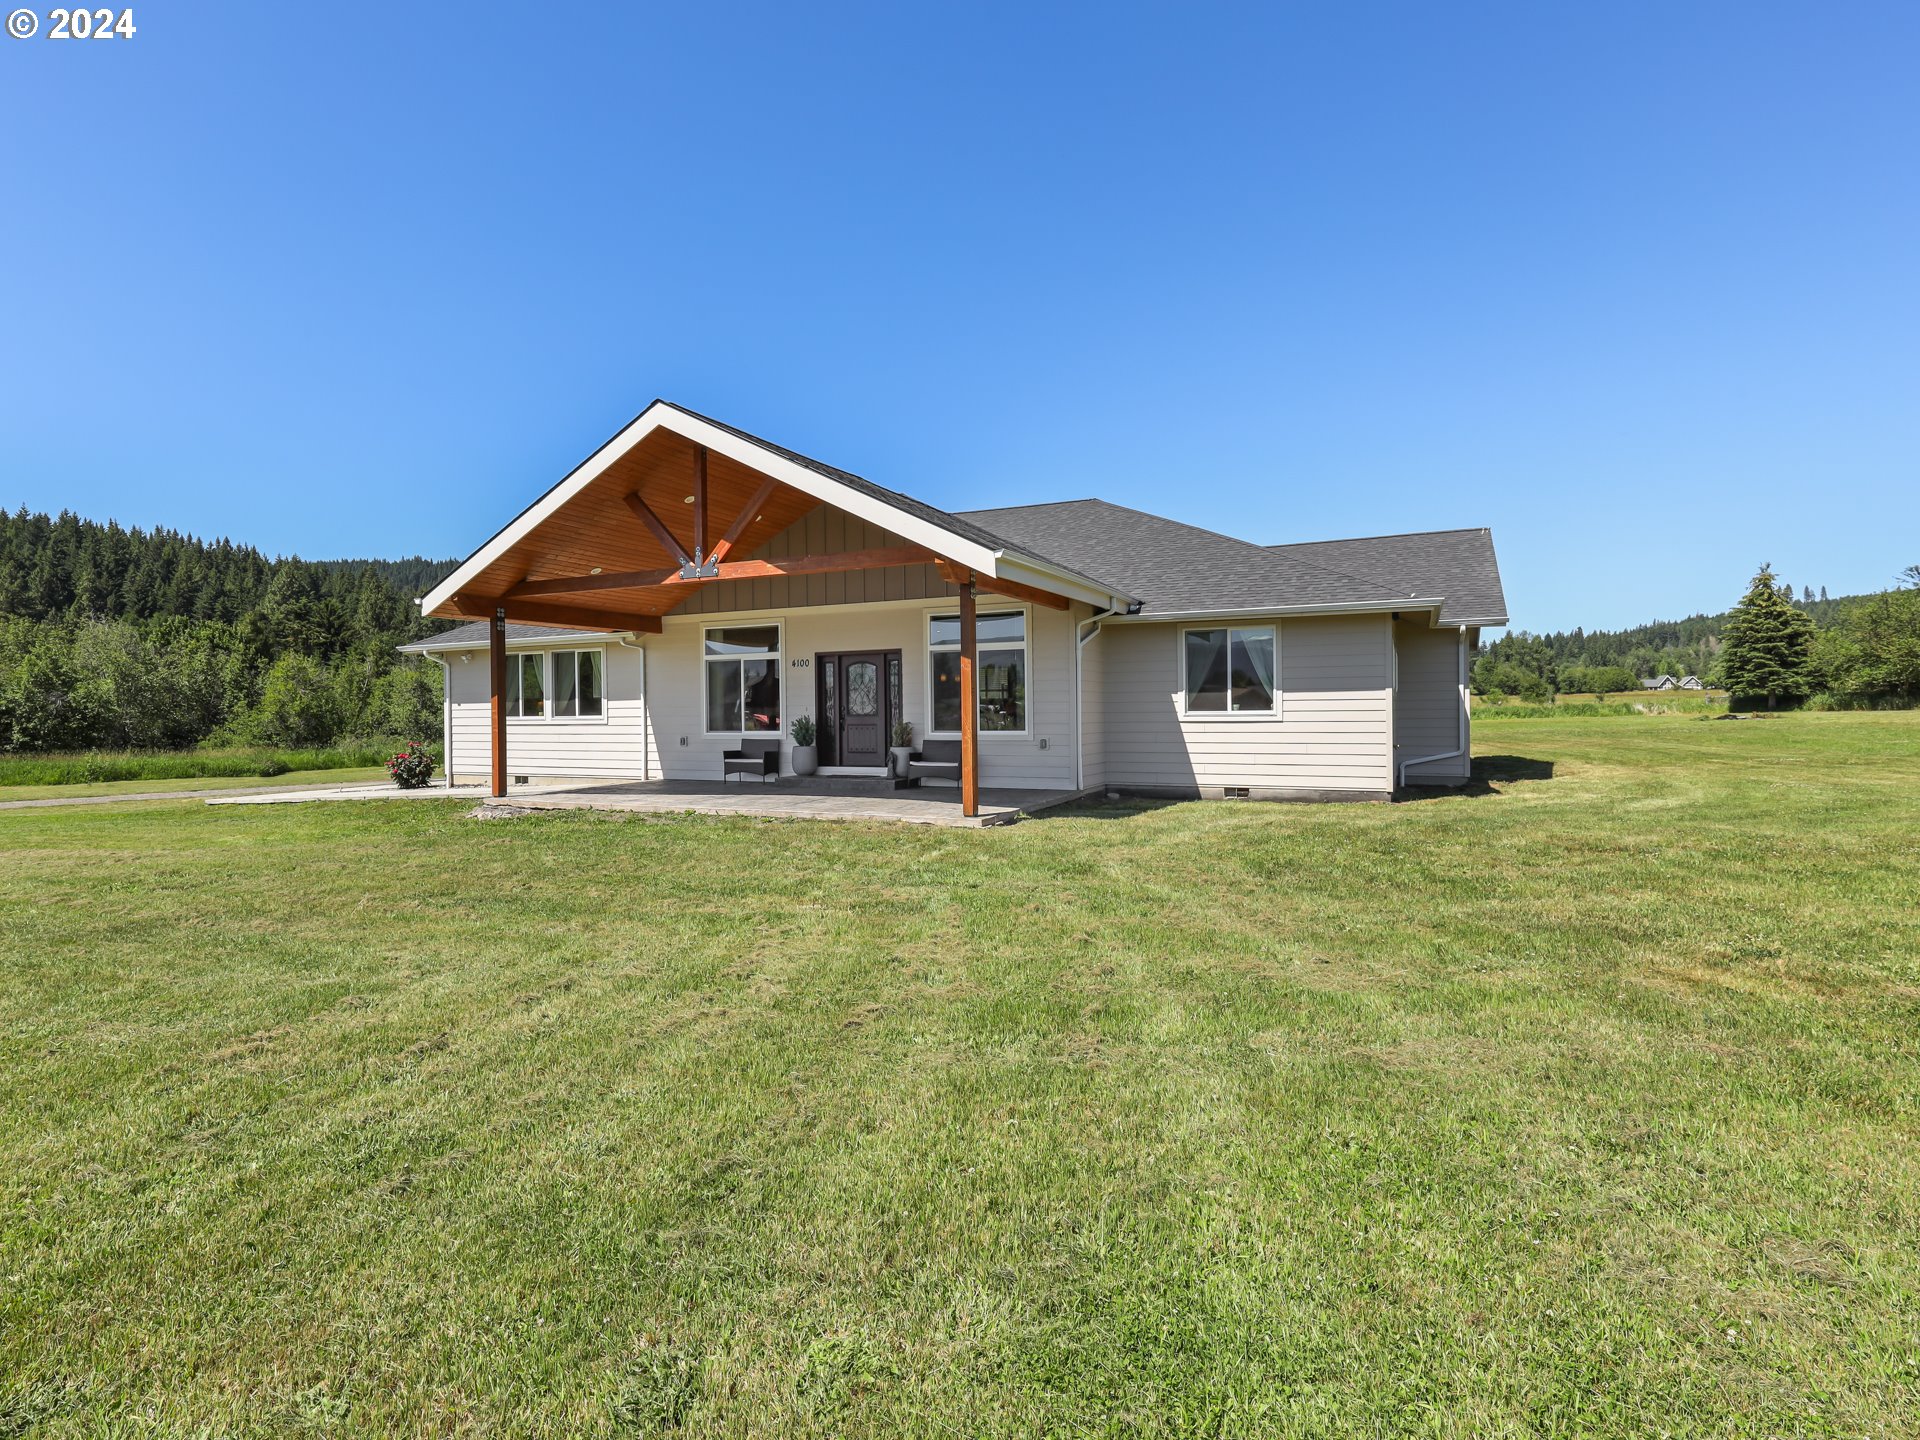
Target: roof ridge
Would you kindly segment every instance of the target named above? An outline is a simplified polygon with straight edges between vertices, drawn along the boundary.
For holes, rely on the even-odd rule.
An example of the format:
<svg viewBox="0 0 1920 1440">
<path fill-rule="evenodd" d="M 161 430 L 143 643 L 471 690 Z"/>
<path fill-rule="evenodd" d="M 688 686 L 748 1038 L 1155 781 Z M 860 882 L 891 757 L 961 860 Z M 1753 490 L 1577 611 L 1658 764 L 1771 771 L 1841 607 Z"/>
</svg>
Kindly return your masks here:
<svg viewBox="0 0 1920 1440">
<path fill-rule="evenodd" d="M 1490 533 L 1490 526 L 1471 526 L 1407 532 L 1391 532 L 1360 536 L 1344 536 L 1312 541 L 1277 542 L 1264 547 L 1270 549 L 1281 549 L 1299 546 L 1307 546 L 1352 543 L 1370 540 L 1401 539 L 1435 535 L 1472 534 Z"/>
</svg>

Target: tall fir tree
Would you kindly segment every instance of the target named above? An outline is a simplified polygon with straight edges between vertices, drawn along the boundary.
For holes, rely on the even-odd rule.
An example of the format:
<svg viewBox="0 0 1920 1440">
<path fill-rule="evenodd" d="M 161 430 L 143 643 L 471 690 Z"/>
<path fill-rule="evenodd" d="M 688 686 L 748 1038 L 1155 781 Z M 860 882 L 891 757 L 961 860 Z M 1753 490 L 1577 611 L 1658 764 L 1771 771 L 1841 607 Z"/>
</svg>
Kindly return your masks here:
<svg viewBox="0 0 1920 1440">
<path fill-rule="evenodd" d="M 1804 697 L 1813 690 L 1811 655 L 1814 626 L 1811 618 L 1794 606 L 1768 565 L 1763 564 L 1726 624 L 1721 664 L 1723 683 L 1735 697 L 1766 698 L 1768 709 L 1776 708 L 1780 699 Z"/>
</svg>

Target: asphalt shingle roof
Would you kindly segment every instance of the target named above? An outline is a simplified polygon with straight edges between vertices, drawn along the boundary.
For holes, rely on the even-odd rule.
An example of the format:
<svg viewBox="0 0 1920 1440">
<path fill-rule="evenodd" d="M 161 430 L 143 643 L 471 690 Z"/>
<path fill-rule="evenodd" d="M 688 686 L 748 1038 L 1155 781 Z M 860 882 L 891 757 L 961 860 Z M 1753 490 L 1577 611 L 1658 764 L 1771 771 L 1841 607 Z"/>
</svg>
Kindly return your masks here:
<svg viewBox="0 0 1920 1440">
<path fill-rule="evenodd" d="M 461 625 L 398 648 L 405 653 L 421 653 L 444 648 L 468 648 L 486 645 L 488 637 L 487 628 L 489 622 L 482 620 Z M 527 641 L 591 636 L 599 632 L 563 627 L 547 626 L 509 622 L 507 626 L 508 641 Z M 604 633 L 623 633 L 615 628 Z"/>
<path fill-rule="evenodd" d="M 1507 619 L 1506 604 L 1490 529 L 1473 528 L 1270 546 L 1272 553 L 1333 567 L 1382 585 L 1404 584 L 1420 595 L 1445 597 L 1438 619 L 1443 624 L 1486 622 L 1504 625 Z"/>
</svg>

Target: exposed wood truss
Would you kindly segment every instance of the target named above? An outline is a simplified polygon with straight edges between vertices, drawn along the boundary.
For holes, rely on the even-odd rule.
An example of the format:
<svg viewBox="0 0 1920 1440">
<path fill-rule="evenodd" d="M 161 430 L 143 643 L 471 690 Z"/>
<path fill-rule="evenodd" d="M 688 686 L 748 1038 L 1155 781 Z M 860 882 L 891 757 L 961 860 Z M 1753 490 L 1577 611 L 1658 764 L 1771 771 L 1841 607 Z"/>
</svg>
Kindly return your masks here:
<svg viewBox="0 0 1920 1440">
<path fill-rule="evenodd" d="M 950 561 L 940 560 L 935 562 L 939 573 L 949 583 L 961 588 L 971 582 L 975 589 L 1063 611 L 1069 608 L 1070 602 L 1066 597 L 1016 582 L 992 578 L 984 578 Z"/>
<path fill-rule="evenodd" d="M 693 575 L 678 569 L 657 569 L 524 582 L 508 591 L 508 599 L 609 590 L 693 585 L 722 580 L 760 579 L 932 563 L 938 560 L 934 552 L 920 546 L 898 546 L 857 551 L 757 560 L 710 562 Z"/>
<path fill-rule="evenodd" d="M 658 615 L 615 612 L 570 605 L 532 602 L 514 597 L 478 597 L 461 592 L 454 597 L 450 607 L 457 618 L 490 619 L 501 613 L 511 622 L 602 630 L 624 630 L 639 633 L 660 633 L 664 624 Z"/>
</svg>

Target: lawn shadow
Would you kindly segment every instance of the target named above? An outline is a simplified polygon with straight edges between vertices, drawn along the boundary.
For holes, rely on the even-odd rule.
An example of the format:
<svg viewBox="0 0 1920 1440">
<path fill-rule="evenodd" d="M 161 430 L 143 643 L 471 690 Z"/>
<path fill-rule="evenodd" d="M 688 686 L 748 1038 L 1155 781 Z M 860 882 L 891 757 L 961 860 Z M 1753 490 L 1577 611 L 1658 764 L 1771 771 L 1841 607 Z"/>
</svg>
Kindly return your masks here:
<svg viewBox="0 0 1920 1440">
<path fill-rule="evenodd" d="M 1093 797 L 1047 808 L 1025 818 L 1022 823 L 1027 825 L 1058 819 L 1126 820 L 1184 803 L 1192 802 L 1166 798 L 1121 795 L 1116 798 Z"/>
<path fill-rule="evenodd" d="M 1402 803 L 1438 799 L 1456 796 L 1475 797 L 1501 793 L 1497 784 L 1550 780 L 1554 777 L 1554 761 L 1512 755 L 1490 755 L 1474 758 L 1469 782 L 1459 786 L 1410 784 L 1396 792 L 1395 800 Z"/>
</svg>

